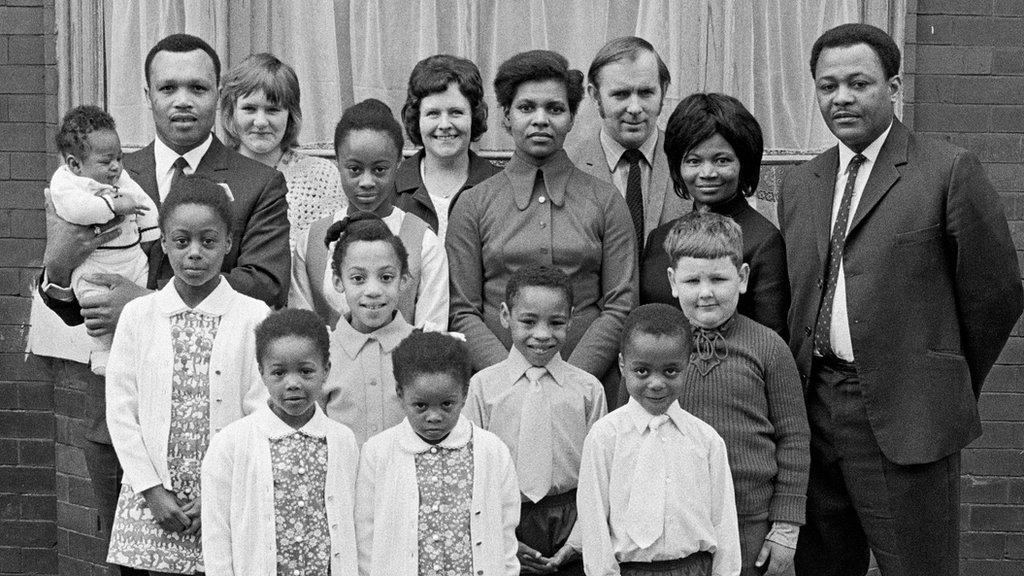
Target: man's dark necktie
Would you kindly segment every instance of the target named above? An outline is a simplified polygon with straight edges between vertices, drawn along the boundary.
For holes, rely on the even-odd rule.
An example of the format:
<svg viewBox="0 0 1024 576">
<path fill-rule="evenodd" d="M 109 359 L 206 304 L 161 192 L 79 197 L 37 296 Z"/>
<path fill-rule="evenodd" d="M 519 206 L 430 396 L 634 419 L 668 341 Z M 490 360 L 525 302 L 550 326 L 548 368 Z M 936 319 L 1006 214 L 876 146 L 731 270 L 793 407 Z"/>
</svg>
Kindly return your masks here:
<svg viewBox="0 0 1024 576">
<path fill-rule="evenodd" d="M 170 185 L 168 189 L 168 193 L 176 188 L 176 186 L 180 180 L 185 175 L 184 170 L 189 167 L 188 161 L 183 157 L 178 157 L 172 165 L 173 173 Z"/>
<path fill-rule="evenodd" d="M 641 185 L 642 178 L 640 165 L 643 155 L 638 149 L 627 149 L 622 156 L 628 164 L 629 170 L 627 180 L 625 199 L 634 225 L 638 251 L 642 254 L 645 239 L 644 234 L 644 224 L 643 199 Z"/>
<path fill-rule="evenodd" d="M 848 175 L 836 220 L 831 235 L 827 258 L 828 268 L 824 295 L 821 303 L 815 328 L 814 344 L 816 350 L 823 358 L 834 358 L 835 354 L 830 341 L 830 331 L 834 300 L 839 271 L 841 266 L 846 237 L 852 199 L 856 185 L 856 181 L 860 166 L 867 158 L 858 153 L 850 161 L 847 169 Z"/>
</svg>

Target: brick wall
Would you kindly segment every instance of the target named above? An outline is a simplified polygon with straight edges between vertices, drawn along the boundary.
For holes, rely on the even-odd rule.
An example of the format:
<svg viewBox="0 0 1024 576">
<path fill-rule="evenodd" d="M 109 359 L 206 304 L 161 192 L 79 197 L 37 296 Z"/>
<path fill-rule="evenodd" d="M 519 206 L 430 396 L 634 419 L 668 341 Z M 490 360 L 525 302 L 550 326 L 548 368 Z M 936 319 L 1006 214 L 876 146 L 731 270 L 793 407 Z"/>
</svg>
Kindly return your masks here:
<svg viewBox="0 0 1024 576">
<path fill-rule="evenodd" d="M 55 114 L 56 73 L 53 64 L 53 2 L 0 0 L 0 489 L 0 574 L 56 574 L 58 533 L 56 519 L 53 391 L 38 360 L 26 360 L 24 353 L 31 277 L 40 264 L 45 232 L 39 192 L 49 170 L 47 150 Z"/>
<path fill-rule="evenodd" d="M 978 154 L 1002 198 L 1019 255 L 1024 254 L 1024 3 L 1019 0 L 917 0 L 913 33 L 914 74 L 912 104 L 915 130 L 945 138 Z M 1024 575 L 1024 377 L 1024 325 L 1019 324 L 987 382 L 980 402 L 984 435 L 964 452 L 962 486 L 963 574 L 974 576 Z"/>
</svg>

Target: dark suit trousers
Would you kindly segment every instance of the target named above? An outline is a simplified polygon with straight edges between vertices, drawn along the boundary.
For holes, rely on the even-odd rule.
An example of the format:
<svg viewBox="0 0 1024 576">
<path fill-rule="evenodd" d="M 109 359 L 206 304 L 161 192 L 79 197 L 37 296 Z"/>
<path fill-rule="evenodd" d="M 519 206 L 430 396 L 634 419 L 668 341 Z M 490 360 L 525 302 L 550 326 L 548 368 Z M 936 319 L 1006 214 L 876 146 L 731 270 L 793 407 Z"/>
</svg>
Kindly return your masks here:
<svg viewBox="0 0 1024 576">
<path fill-rule="evenodd" d="M 957 576 L 959 572 L 959 452 L 932 463 L 905 465 L 893 463 L 881 452 L 870 426 L 860 383 L 854 364 L 838 362 L 825 363 L 816 358 L 807 397 L 807 407 L 811 433 L 811 459 L 806 524 L 801 531 L 796 556 L 796 575 L 801 576 L 863 576 L 868 568 L 869 550 L 874 553 L 883 576 Z"/>
</svg>

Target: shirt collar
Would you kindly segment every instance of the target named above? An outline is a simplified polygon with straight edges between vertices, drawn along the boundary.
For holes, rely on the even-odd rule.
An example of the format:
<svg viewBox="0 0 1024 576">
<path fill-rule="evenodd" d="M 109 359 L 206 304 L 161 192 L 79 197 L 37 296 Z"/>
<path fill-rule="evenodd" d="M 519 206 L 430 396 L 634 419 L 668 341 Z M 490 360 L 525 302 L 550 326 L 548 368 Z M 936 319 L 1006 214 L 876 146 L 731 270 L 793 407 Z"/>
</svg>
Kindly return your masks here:
<svg viewBox="0 0 1024 576">
<path fill-rule="evenodd" d="M 641 406 L 634 398 L 630 397 L 629 401 L 624 406 L 618 409 L 624 411 L 638 433 L 641 434 L 646 430 L 654 416 Z M 686 423 L 686 412 L 679 406 L 678 402 L 673 402 L 669 407 L 665 413 L 673 422 L 677 429 L 684 430 Z"/>
<path fill-rule="evenodd" d="M 171 149 L 158 137 L 154 139 L 154 152 L 156 175 L 162 175 L 167 174 L 172 168 L 172 166 L 179 156 L 183 156 L 189 164 L 189 170 L 184 173 L 189 174 L 194 173 L 199 164 L 209 149 L 212 144 L 213 136 L 211 132 L 202 143 L 183 154 L 179 154 Z"/>
<path fill-rule="evenodd" d="M 181 298 L 175 286 L 173 279 L 156 293 L 157 310 L 167 318 L 185 311 L 195 311 L 206 315 L 219 317 L 227 312 L 236 293 L 231 287 L 226 278 L 222 277 L 216 288 L 201 302 L 193 308 L 186 305 Z"/>
<path fill-rule="evenodd" d="M 525 374 L 527 369 L 534 367 L 517 348 L 514 344 L 510 351 L 507 361 L 507 370 L 506 372 L 507 382 L 512 385 L 519 381 Z M 570 372 L 569 365 L 556 353 L 552 358 L 544 367 L 557 385 L 563 386 Z"/>
<path fill-rule="evenodd" d="M 274 413 L 266 402 L 253 412 L 256 426 L 265 437 L 272 440 L 281 439 L 296 433 L 300 433 L 315 438 L 326 438 L 328 431 L 328 418 L 318 404 L 314 404 L 314 415 L 307 423 L 297 430 L 284 422 Z"/>
<path fill-rule="evenodd" d="M 413 156 L 408 158 L 401 163 L 395 177 L 395 185 L 399 194 L 415 191 L 423 186 L 421 168 L 425 152 L 423 148 Z M 493 173 L 493 164 L 469 150 L 469 163 L 467 180 L 462 186 L 460 190 L 465 190 L 477 184 L 490 177 Z"/>
<path fill-rule="evenodd" d="M 614 172 L 617 166 L 626 150 L 623 146 L 608 134 L 606 130 L 602 127 L 600 131 L 599 136 L 610 172 Z M 659 133 L 657 129 L 654 129 L 645 141 L 638 148 L 649 166 L 653 166 L 653 162 Z"/>
<path fill-rule="evenodd" d="M 516 205 L 521 211 L 528 207 L 531 199 L 537 170 L 541 169 L 544 173 L 544 181 L 550 202 L 558 206 L 564 206 L 565 190 L 574 166 L 563 148 L 548 158 L 542 165 L 536 164 L 534 160 L 523 155 L 519 151 L 515 152 L 506 167 L 506 173 L 511 181 Z"/>
<path fill-rule="evenodd" d="M 401 448 L 410 453 L 417 454 L 426 452 L 435 446 L 450 450 L 459 449 L 467 445 L 472 437 L 473 426 L 469 419 L 460 414 L 458 422 L 445 439 L 436 444 L 430 444 L 426 442 L 415 433 L 407 417 L 398 425 L 398 442 Z"/>
<path fill-rule="evenodd" d="M 400 312 L 396 311 L 395 316 L 391 322 L 367 334 L 358 331 L 352 327 L 347 319 L 343 317 L 339 320 L 335 328 L 341 347 L 352 358 L 356 358 L 363 347 L 372 339 L 378 341 L 384 353 L 390 353 L 398 346 L 400 342 L 412 332 L 412 326 L 407 323 Z"/>
<path fill-rule="evenodd" d="M 891 121 L 889 127 L 868 146 L 861 153 L 866 159 L 866 164 L 873 164 L 877 158 L 881 148 L 887 138 L 892 126 Z M 841 174 L 846 171 L 850 161 L 857 153 L 840 141 L 838 144 L 839 156 L 839 170 Z"/>
</svg>

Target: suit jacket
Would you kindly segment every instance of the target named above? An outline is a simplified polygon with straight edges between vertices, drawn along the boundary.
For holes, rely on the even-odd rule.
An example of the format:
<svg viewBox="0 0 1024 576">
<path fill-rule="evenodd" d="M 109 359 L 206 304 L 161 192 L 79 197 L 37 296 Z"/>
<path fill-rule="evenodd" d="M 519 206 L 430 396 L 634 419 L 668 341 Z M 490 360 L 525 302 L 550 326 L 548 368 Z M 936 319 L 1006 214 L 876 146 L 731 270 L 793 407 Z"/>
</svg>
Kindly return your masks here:
<svg viewBox="0 0 1024 576">
<path fill-rule="evenodd" d="M 194 171 L 218 183 L 227 184 L 233 196 L 232 209 L 234 218 L 231 249 L 225 258 L 222 269 L 231 286 L 240 293 L 262 300 L 272 307 L 286 306 L 290 279 L 289 223 L 287 218 L 286 185 L 283 175 L 275 170 L 225 147 L 215 135 L 210 147 Z M 154 201 L 160 207 L 155 168 L 154 146 L 151 144 L 124 157 L 124 167 Z M 162 287 L 173 275 L 169 262 L 158 244 L 153 246 L 150 262 L 149 288 Z"/>
<path fill-rule="evenodd" d="M 895 118 L 851 221 L 843 256 L 851 337 L 857 370 L 863 387 L 868 419 L 885 457 L 899 464 L 930 463 L 957 451 L 982 434 L 976 401 L 985 378 L 998 356 L 1024 306 L 1018 262 L 1001 204 L 978 159 L 967 151 L 939 141 L 916 136 Z M 780 223 L 785 242 L 793 300 L 788 318 L 791 347 L 806 387 L 811 368 L 814 327 L 824 284 L 832 205 L 838 165 L 838 148 L 833 148 L 788 173 L 779 203 Z"/>
<path fill-rule="evenodd" d="M 227 184 L 233 196 L 232 209 L 234 218 L 231 249 L 224 259 L 222 270 L 232 287 L 242 294 L 262 300 L 272 307 L 286 306 L 290 279 L 289 223 L 287 217 L 286 184 L 282 173 L 228 149 L 214 135 L 211 145 L 194 171 L 216 182 Z M 159 198 L 155 169 L 154 144 L 124 156 L 123 165 L 159 208 L 162 204 Z M 152 289 L 162 287 L 174 275 L 158 241 L 152 246 L 149 256 L 150 271 L 147 286 Z M 45 304 L 70 326 L 84 323 L 77 299 L 66 302 L 49 297 L 40 287 L 39 292 Z"/>
<path fill-rule="evenodd" d="M 692 210 L 692 202 L 681 198 L 675 194 L 664 149 L 664 131 L 660 131 L 655 149 L 650 180 L 647 189 L 643 190 L 644 210 L 644 228 L 643 235 L 645 240 L 655 228 L 684 215 Z M 603 148 L 598 130 L 578 141 L 575 146 L 565 149 L 577 167 L 605 182 L 612 183 L 612 175 L 608 168 L 607 157 Z"/>
</svg>

